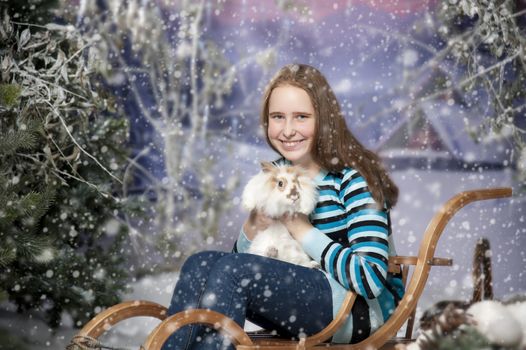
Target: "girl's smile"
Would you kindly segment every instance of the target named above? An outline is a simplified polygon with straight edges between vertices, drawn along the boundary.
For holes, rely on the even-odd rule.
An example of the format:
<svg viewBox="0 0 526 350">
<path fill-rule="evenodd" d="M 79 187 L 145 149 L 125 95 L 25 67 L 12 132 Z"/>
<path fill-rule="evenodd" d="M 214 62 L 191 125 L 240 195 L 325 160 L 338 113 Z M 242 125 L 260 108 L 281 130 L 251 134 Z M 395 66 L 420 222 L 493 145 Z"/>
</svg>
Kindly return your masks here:
<svg viewBox="0 0 526 350">
<path fill-rule="evenodd" d="M 288 151 L 290 152 L 295 150 L 300 147 L 302 147 L 302 144 L 300 144 L 306 140 L 291 141 L 281 140 L 280 140 L 283 145 L 283 148 Z"/>
</svg>

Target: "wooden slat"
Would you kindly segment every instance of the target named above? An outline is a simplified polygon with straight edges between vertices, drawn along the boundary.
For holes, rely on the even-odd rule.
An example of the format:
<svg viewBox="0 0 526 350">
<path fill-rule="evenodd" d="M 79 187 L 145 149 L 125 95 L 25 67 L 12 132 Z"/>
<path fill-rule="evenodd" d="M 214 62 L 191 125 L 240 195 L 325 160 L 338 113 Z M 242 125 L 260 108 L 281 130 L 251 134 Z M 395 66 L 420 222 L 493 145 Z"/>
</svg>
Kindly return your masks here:
<svg viewBox="0 0 526 350">
<path fill-rule="evenodd" d="M 389 258 L 389 265 L 416 265 L 418 260 L 418 256 L 393 256 Z M 428 265 L 437 266 L 452 266 L 453 260 L 449 258 L 440 258 L 434 257 L 428 261 Z"/>
<path fill-rule="evenodd" d="M 134 301 L 126 301 L 113 306 L 100 313 L 86 324 L 79 332 L 77 336 L 85 336 L 94 338 L 98 338 L 103 333 L 108 330 L 117 323 L 123 320 L 139 316 L 154 317 L 163 321 L 166 317 L 166 313 L 167 309 L 161 305 L 153 302 L 141 300 L 136 300 Z"/>
<path fill-rule="evenodd" d="M 252 340 L 236 322 L 222 314 L 214 311 L 202 309 L 194 309 L 192 310 L 183 311 L 169 317 L 159 324 L 149 335 L 143 346 L 144 350 L 159 350 L 169 337 L 172 334 L 183 326 L 191 324 L 198 324 L 207 325 L 219 331 L 230 338 L 234 345 L 253 345 Z"/>
</svg>

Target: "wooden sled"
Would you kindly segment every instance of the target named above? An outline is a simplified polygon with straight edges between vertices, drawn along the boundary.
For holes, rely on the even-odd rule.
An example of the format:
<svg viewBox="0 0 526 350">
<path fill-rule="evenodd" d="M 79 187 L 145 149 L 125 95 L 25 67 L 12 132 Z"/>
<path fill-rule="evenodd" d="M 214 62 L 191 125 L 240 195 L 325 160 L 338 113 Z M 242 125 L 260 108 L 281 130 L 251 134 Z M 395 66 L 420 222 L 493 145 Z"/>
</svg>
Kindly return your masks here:
<svg viewBox="0 0 526 350">
<path fill-rule="evenodd" d="M 437 212 L 428 225 L 420 246 L 418 256 L 395 256 L 389 258 L 389 271 L 394 272 L 401 272 L 405 285 L 411 266 L 413 271 L 409 282 L 406 286 L 406 293 L 393 314 L 386 323 L 370 336 L 357 344 L 337 344 L 323 343 L 336 332 L 350 314 L 356 295 L 350 291 L 347 295 L 341 309 L 334 320 L 323 330 L 317 334 L 296 341 L 249 335 L 237 323 L 225 316 L 213 311 L 201 309 L 190 310 L 166 317 L 166 308 L 158 304 L 145 301 L 129 301 L 111 307 L 98 315 L 85 325 L 72 341 L 96 341 L 97 337 L 116 323 L 127 318 L 139 316 L 152 316 L 163 320 L 149 335 L 141 350 L 159 350 L 172 333 L 183 326 L 191 324 L 200 324 L 209 325 L 230 338 L 237 350 L 296 350 L 329 347 L 334 350 L 369 349 L 392 348 L 396 342 L 407 342 L 411 340 L 416 306 L 425 286 L 431 266 L 452 266 L 452 259 L 433 257 L 439 239 L 446 225 L 456 212 L 471 202 L 483 200 L 510 197 L 512 193 L 511 188 L 495 188 L 461 192 L 453 197 Z M 407 322 L 405 338 L 393 338 L 406 322 Z"/>
</svg>

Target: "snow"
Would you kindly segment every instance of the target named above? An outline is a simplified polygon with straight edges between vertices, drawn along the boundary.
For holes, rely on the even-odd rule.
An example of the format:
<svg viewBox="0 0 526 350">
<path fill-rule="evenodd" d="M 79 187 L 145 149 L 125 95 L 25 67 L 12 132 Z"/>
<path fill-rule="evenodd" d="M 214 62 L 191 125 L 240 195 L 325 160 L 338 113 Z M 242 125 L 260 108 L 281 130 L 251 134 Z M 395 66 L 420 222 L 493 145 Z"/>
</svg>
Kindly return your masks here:
<svg viewBox="0 0 526 350">
<path fill-rule="evenodd" d="M 489 300 L 473 304 L 467 311 L 476 321 L 476 329 L 482 334 L 493 344 L 505 347 L 516 347 L 520 345 L 523 337 L 520 320 L 510 311 L 515 305 L 506 306 L 498 302 Z"/>
<path fill-rule="evenodd" d="M 0 326 L 11 331 L 13 335 L 18 335 L 30 341 L 29 350 L 58 349 L 64 349 L 78 330 L 73 328 L 71 319 L 64 315 L 62 321 L 62 325 L 56 332 L 52 332 L 45 323 L 27 314 L 23 315 L 16 313 L 14 305 L 3 305 L 0 309 Z M 109 346 L 137 349 L 146 339 L 149 333 L 161 322 L 157 319 L 149 317 L 135 317 L 120 322 L 107 330 L 99 339 L 104 345 Z M 132 291 L 123 296 L 123 300 L 149 300 L 167 306 L 172 296 L 172 290 L 178 278 L 178 272 L 172 272 L 145 277 L 132 284 Z M 246 330 L 255 330 L 259 328 L 247 321 Z M 100 308 L 94 311 L 101 312 Z"/>
<path fill-rule="evenodd" d="M 63 324 L 56 332 L 52 332 L 45 323 L 30 315 L 26 314 L 22 315 L 17 313 L 12 305 L 3 305 L 0 309 L 0 326 L 11 331 L 13 335 L 18 335 L 30 341 L 29 350 L 56 349 L 64 349 L 78 330 L 73 328 L 71 319 L 64 315 L 62 322 Z M 149 317 L 138 317 L 120 322 L 103 334 L 99 339 L 106 345 L 129 348 L 138 348 L 146 339 L 149 333 L 160 321 Z M 149 300 L 168 306 L 178 273 L 165 273 L 160 275 L 145 277 L 132 285 L 133 291 L 123 296 L 123 300 Z"/>
<path fill-rule="evenodd" d="M 256 134 L 261 138 L 261 131 L 257 127 L 257 108 L 253 91 L 260 93 L 271 67 L 291 61 L 303 61 L 320 67 L 327 75 L 340 99 L 349 124 L 366 145 L 377 148 L 414 116 L 405 106 L 416 101 L 412 89 L 403 90 L 403 97 L 392 93 L 402 84 L 420 86 L 421 81 L 412 81 L 410 73 L 436 48 L 419 48 L 404 32 L 423 12 L 429 27 L 434 23 L 429 14 L 417 5 L 409 11 L 403 4 L 381 4 L 376 8 L 366 1 L 359 1 L 351 10 L 344 1 L 334 1 L 331 7 L 313 1 L 309 10 L 295 8 L 287 12 L 282 11 L 285 2 L 230 1 L 204 15 L 205 32 L 220 45 L 219 49 L 236 75 L 237 93 L 210 103 L 201 111 L 206 118 L 212 118 L 217 111 L 212 107 L 240 106 L 250 108 L 251 112 L 239 112 L 230 107 L 229 129 L 188 149 L 193 158 L 214 161 L 210 171 L 216 178 L 149 168 L 163 185 L 177 187 L 174 181 L 175 175 L 181 175 L 181 183 L 196 191 L 204 183 L 214 183 L 222 189 L 234 187 L 234 177 L 239 175 L 241 183 L 229 195 L 233 208 L 222 216 L 217 236 L 203 239 L 184 235 L 172 257 L 179 258 L 184 250 L 198 241 L 203 245 L 199 248 L 229 250 L 246 215 L 240 208 L 241 189 L 246 179 L 258 171 L 258 161 L 275 159 L 277 155 L 246 136 Z M 423 170 L 397 167 L 397 161 L 458 159 L 464 162 L 509 165 L 511 147 L 507 138 L 513 131 L 506 125 L 500 134 L 490 133 L 475 140 L 467 135 L 466 127 L 477 128 L 482 121 L 475 111 L 467 109 L 453 97 L 437 99 L 418 104 L 447 147 L 447 151 L 415 150 L 392 148 L 381 152 L 390 162 L 394 179 L 400 188 L 400 202 L 392 213 L 394 235 L 400 255 L 415 255 L 427 224 L 442 203 L 460 191 L 511 185 L 518 194 L 520 185 L 509 168 L 476 171 L 430 168 Z M 417 313 L 444 298 L 469 299 L 472 291 L 472 251 L 477 238 L 486 237 L 490 240 L 495 295 L 499 298 L 526 293 L 525 255 L 526 233 L 524 222 L 526 202 L 522 193 L 512 198 L 471 204 L 458 213 L 447 227 L 438 244 L 436 256 L 453 257 L 454 267 L 433 267 Z M 32 349 L 63 348 L 74 333 L 67 315 L 63 319 L 63 325 L 55 336 L 46 325 L 30 314 L 15 314 L 11 305 L 0 308 L 0 324 L 34 342 Z M 133 291 L 124 299 L 145 299 L 168 305 L 178 273 L 174 272 L 145 277 L 132 285 Z M 147 319 L 124 321 L 100 338 L 110 344 L 137 347 L 158 321 Z M 181 120 L 157 132 L 150 146 L 159 153 L 148 153 L 149 161 L 159 164 L 174 154 L 162 152 L 164 145 L 176 149 L 186 131 Z M 178 45 L 172 52 L 178 60 L 190 59 L 193 48 L 183 29 L 174 34 Z M 131 1 L 126 13 L 128 22 L 146 23 L 148 19 L 139 2 Z M 465 0 L 449 0 L 450 4 L 458 4 L 471 16 L 483 14 L 484 21 L 489 21 L 488 12 Z M 155 230 L 153 218 L 144 224 L 149 228 L 132 229 L 130 236 L 148 235 Z M 116 219 L 103 223 L 107 234 L 116 235 L 121 225 Z M 445 87 L 451 87 L 457 72 L 442 61 L 441 66 L 449 75 Z M 127 75 L 118 71 L 108 79 L 116 86 L 127 82 Z M 46 250 L 37 258 L 40 262 L 51 262 L 58 252 Z M 195 216 L 202 220 L 213 218 L 216 212 L 199 209 Z M 526 170 L 526 148 L 518 156 L 517 169 Z M 177 79 L 188 77 L 182 65 L 171 74 Z M 110 10 L 116 18 L 122 9 L 118 1 L 113 1 Z M 238 65 L 239 61 L 250 60 L 247 54 L 255 55 L 256 70 L 245 62 Z M 88 10 L 89 2 L 82 0 L 80 4 L 79 18 Z M 100 279 L 109 278 L 101 267 L 91 277 Z M 183 222 L 174 232 L 185 233 L 192 227 Z M 73 226 L 64 229 L 72 238 L 78 235 L 77 228 Z M 167 17 L 172 23 L 186 15 L 177 13 Z M 94 298 L 91 291 L 80 290 L 86 299 Z M 11 185 L 20 184 L 20 176 L 10 178 Z M 55 272 L 50 268 L 44 275 L 52 279 Z M 118 165 L 113 159 L 108 167 L 116 171 Z M 141 37 L 138 26 L 133 26 L 134 35 Z M 471 97 L 482 104 L 475 89 Z M 393 35 L 403 35 L 401 42 L 395 42 Z M 496 42 L 497 37 L 488 35 L 487 42 Z M 68 213 L 61 213 L 60 220 L 67 221 Z M 81 277 L 78 270 L 70 273 L 76 278 Z M 99 152 L 106 155 L 108 148 L 103 146 Z M 17 284 L 11 288 L 18 291 L 21 285 Z M 467 46 L 459 45 L 459 54 Z M 479 65 L 478 70 L 481 74 L 485 66 Z M 395 113 L 384 113 L 392 107 Z M 174 226 L 171 217 L 167 226 Z M 92 38 L 100 40 L 100 34 Z"/>
</svg>

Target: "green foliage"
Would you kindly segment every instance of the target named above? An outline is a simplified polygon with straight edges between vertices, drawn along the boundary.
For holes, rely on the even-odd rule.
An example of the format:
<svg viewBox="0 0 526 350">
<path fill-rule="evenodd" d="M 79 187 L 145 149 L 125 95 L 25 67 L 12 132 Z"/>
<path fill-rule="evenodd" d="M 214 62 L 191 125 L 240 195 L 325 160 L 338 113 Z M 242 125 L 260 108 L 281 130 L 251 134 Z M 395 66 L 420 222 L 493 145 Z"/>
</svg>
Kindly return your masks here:
<svg viewBox="0 0 526 350">
<path fill-rule="evenodd" d="M 433 346 L 425 347 L 429 349 L 442 350 L 477 350 L 486 348 L 490 348 L 490 345 L 486 338 L 480 334 L 477 330 L 472 327 L 468 327 L 461 331 L 454 332 L 443 337 L 438 339 Z"/>
<path fill-rule="evenodd" d="M 0 84 L 0 104 L 7 107 L 8 108 L 10 108 L 14 106 L 17 100 L 20 95 L 21 89 L 20 87 L 14 84 Z"/>
<path fill-rule="evenodd" d="M 420 342 L 420 349 L 425 350 L 479 350 L 483 349 L 502 350 L 519 350 L 519 347 L 505 347 L 492 344 L 488 341 L 484 335 L 477 331 L 475 327 L 464 325 L 447 334 L 438 334 L 436 333 L 428 337 Z"/>
<path fill-rule="evenodd" d="M 40 24 L 41 23 L 46 23 L 52 20 L 53 14 L 51 11 L 59 5 L 59 0 L 0 0 L 0 14 L 3 14 L 5 10 L 8 15 L 16 21 L 21 22 Z"/>
<path fill-rule="evenodd" d="M 28 348 L 27 344 L 26 344 L 19 339 L 11 335 L 10 334 L 7 330 L 0 328 L 0 350 L 27 350 Z"/>
<path fill-rule="evenodd" d="M 128 277 L 123 265 L 123 243 L 128 229 L 119 222 L 119 214 L 124 208 L 124 203 L 118 198 L 127 157 L 128 121 L 117 116 L 112 101 L 98 86 L 95 60 L 90 54 L 89 43 L 72 28 L 49 24 L 37 32 L 25 26 L 14 26 L 6 16 L 0 24 L 0 64 L 2 68 L 0 79 L 0 294 L 16 304 L 20 311 L 36 311 L 42 313 L 52 327 L 59 325 L 63 312 L 70 313 L 77 326 L 82 325 L 102 308 L 117 303 L 119 293 L 125 290 Z"/>
</svg>

